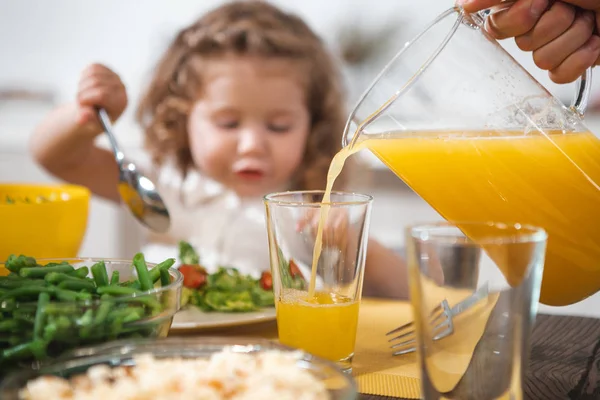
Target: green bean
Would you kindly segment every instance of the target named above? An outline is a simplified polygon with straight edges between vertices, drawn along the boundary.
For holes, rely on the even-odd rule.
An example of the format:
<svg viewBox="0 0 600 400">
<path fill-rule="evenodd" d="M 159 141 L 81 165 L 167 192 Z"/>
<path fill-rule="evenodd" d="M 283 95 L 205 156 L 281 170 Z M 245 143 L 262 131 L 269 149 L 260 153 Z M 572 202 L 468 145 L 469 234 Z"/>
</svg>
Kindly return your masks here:
<svg viewBox="0 0 600 400">
<path fill-rule="evenodd" d="M 51 322 L 55 327 L 55 339 L 60 340 L 70 340 L 70 331 L 73 326 L 72 322 L 68 317 L 64 315 L 60 315 Z"/>
<path fill-rule="evenodd" d="M 123 330 L 123 322 L 124 318 L 117 318 L 111 322 L 109 330 L 111 335 L 114 337 L 118 337 L 118 336 Z"/>
<path fill-rule="evenodd" d="M 64 289 L 53 289 L 52 292 L 59 300 L 65 301 L 92 300 L 92 294 L 84 292 L 78 292 L 70 290 Z"/>
<path fill-rule="evenodd" d="M 128 296 L 136 294 L 141 294 L 142 292 L 136 289 L 127 287 L 117 286 L 105 286 L 97 288 L 97 293 L 101 295 L 107 294 L 113 296 Z"/>
<path fill-rule="evenodd" d="M 103 301 L 99 306 L 94 319 L 93 324 L 95 325 L 99 325 L 103 324 L 112 308 L 115 304 L 109 301 Z"/>
<path fill-rule="evenodd" d="M 46 314 L 50 315 L 73 314 L 75 314 L 80 311 L 81 305 L 76 303 L 68 302 L 51 302 L 47 304 L 45 310 Z"/>
<path fill-rule="evenodd" d="M 108 276 L 106 268 L 104 261 L 100 261 L 92 266 L 91 269 L 92 274 L 97 287 L 108 286 L 109 282 Z"/>
<path fill-rule="evenodd" d="M 160 276 L 161 286 L 164 287 L 170 285 L 171 282 L 171 278 L 168 269 L 161 269 L 160 272 Z"/>
<path fill-rule="evenodd" d="M 17 335 L 13 335 L 0 335 L 0 342 L 7 343 L 12 346 L 14 345 L 13 343 L 17 344 L 23 341 L 23 338 Z"/>
<path fill-rule="evenodd" d="M 27 285 L 28 286 L 32 286 L 36 285 L 45 286 L 46 282 L 41 279 L 27 280 L 26 279 L 20 280 L 8 279 L 10 280 L 0 280 L 0 288 L 5 289 L 13 289 Z"/>
<path fill-rule="evenodd" d="M 169 258 L 154 266 L 160 269 L 168 269 L 172 267 L 175 263 L 176 262 L 175 258 Z"/>
<path fill-rule="evenodd" d="M 76 282 L 82 281 L 82 279 L 71 275 L 66 273 L 52 272 L 45 276 L 44 280 L 47 282 L 55 285 L 65 281 L 78 281 Z"/>
<path fill-rule="evenodd" d="M 74 267 L 67 262 L 65 261 L 63 261 L 59 263 L 53 262 L 47 263 L 44 267 L 49 268 L 47 267 L 65 266 L 69 266 L 73 268 L 74 271 Z M 40 267 L 42 266 L 40 265 L 39 265 Z"/>
<path fill-rule="evenodd" d="M 77 320 L 76 324 L 82 326 L 91 325 L 93 321 L 93 310 L 89 309 L 84 312 L 84 314 Z"/>
<path fill-rule="evenodd" d="M 120 281 L 120 275 L 119 271 L 116 270 L 112 272 L 112 273 L 110 281 L 110 285 L 118 285 Z"/>
<path fill-rule="evenodd" d="M 19 327 L 19 323 L 17 320 L 13 319 L 12 320 L 8 320 L 0 321 L 0 332 L 7 332 L 17 330 Z"/>
<path fill-rule="evenodd" d="M 122 319 L 124 320 L 129 319 L 133 316 L 139 316 L 138 319 L 145 315 L 145 311 L 144 307 L 129 307 L 117 309 L 110 312 L 107 318 L 108 321 L 113 321 L 116 319 Z M 126 322 L 131 322 L 130 320 Z"/>
<path fill-rule="evenodd" d="M 0 301 L 7 299 L 11 299 L 22 297 L 26 297 L 37 296 L 41 293 L 45 292 L 48 293 L 52 291 L 52 288 L 36 285 L 27 285 L 26 285 L 13 289 L 6 293 L 1 297 L 0 296 Z"/>
<path fill-rule="evenodd" d="M 74 271 L 70 272 L 69 275 L 79 278 L 87 278 L 90 272 L 88 267 L 84 266 L 79 268 L 78 268 Z"/>
<path fill-rule="evenodd" d="M 22 336 L 14 335 L 13 335 L 8 338 L 9 339 L 8 342 L 10 346 L 15 346 L 23 342 L 24 338 Z M 27 337 L 26 340 L 27 340 L 31 339 Z"/>
<path fill-rule="evenodd" d="M 0 310 L 5 313 L 7 313 L 14 312 L 18 307 L 17 301 L 13 298 L 5 298 L 6 294 L 1 297 L 0 298 Z"/>
<path fill-rule="evenodd" d="M 44 281 L 51 284 L 56 284 L 61 282 L 67 279 L 67 276 L 70 280 L 74 278 L 69 275 L 64 273 L 55 272 L 51 272 L 51 273 L 46 274 L 44 278 Z"/>
<path fill-rule="evenodd" d="M 132 297 L 127 299 L 127 302 L 132 303 L 139 303 L 148 307 L 152 310 L 152 314 L 154 315 L 155 313 L 160 312 L 162 308 L 160 303 L 155 298 L 145 295 L 147 296 L 140 296 Z"/>
<path fill-rule="evenodd" d="M 77 337 L 73 335 L 72 329 L 74 326 L 74 322 L 72 322 L 70 318 L 65 315 L 60 315 L 56 316 L 52 315 L 53 316 L 49 316 L 45 327 L 43 333 L 43 339 L 49 342 L 54 340 L 59 341 L 68 341 L 77 340 Z"/>
<path fill-rule="evenodd" d="M 146 308 L 142 305 L 138 305 L 132 304 L 126 303 L 128 304 L 117 304 L 116 308 L 112 310 L 108 318 L 113 319 L 119 316 L 123 317 L 131 313 L 135 313 L 146 314 Z"/>
<path fill-rule="evenodd" d="M 80 327 L 79 334 L 81 338 L 88 338 L 91 334 L 93 326 L 94 316 L 92 309 L 88 309 L 83 315 L 83 316 L 76 321 L 76 324 Z"/>
<path fill-rule="evenodd" d="M 81 291 L 92 292 L 96 290 L 96 286 L 92 283 L 82 280 L 75 281 L 71 281 L 67 280 L 60 283 L 58 287 L 62 289 L 67 289 L 75 291 Z"/>
<path fill-rule="evenodd" d="M 25 267 L 34 267 L 38 264 L 35 259 L 31 257 L 27 257 L 23 255 L 18 256 L 10 255 L 5 263 L 5 267 L 10 271 L 18 274 L 20 270 Z"/>
<path fill-rule="evenodd" d="M 12 314 L 12 318 L 13 318 L 29 325 L 34 325 L 35 323 L 35 319 L 36 311 L 29 311 L 16 309 Z"/>
<path fill-rule="evenodd" d="M 163 270 L 167 270 L 172 266 L 174 265 L 176 259 L 170 258 L 158 264 L 153 268 L 149 271 L 150 277 L 154 284 L 155 283 L 160 279 L 160 272 Z"/>
<path fill-rule="evenodd" d="M 28 357 L 32 355 L 39 359 L 44 359 L 46 352 L 46 343 L 41 340 L 35 340 L 30 342 L 22 344 L 6 349 L 2 351 L 2 359 L 6 361 L 23 359 Z"/>
<path fill-rule="evenodd" d="M 45 277 L 49 273 L 53 272 L 66 273 L 71 272 L 75 269 L 73 267 L 67 264 L 58 265 L 49 267 L 28 267 L 20 269 L 19 272 L 20 276 L 24 278 L 41 278 Z"/>
<path fill-rule="evenodd" d="M 15 280 L 9 279 L 11 280 L 0 280 L 0 288 L 7 289 L 13 289 L 24 286 L 30 284 L 30 283 L 25 280 L 21 281 Z"/>
<path fill-rule="evenodd" d="M 143 291 L 147 291 L 153 289 L 153 283 L 150 276 L 146 262 L 142 253 L 137 253 L 133 259 L 133 264 L 137 272 L 138 279 L 140 283 L 141 288 Z"/>
<path fill-rule="evenodd" d="M 58 328 L 56 324 L 54 323 L 50 323 L 45 326 L 44 329 L 43 335 L 43 339 L 49 342 L 51 341 L 57 336 L 58 332 Z"/>
<path fill-rule="evenodd" d="M 33 334 L 35 339 L 40 339 L 42 335 L 46 317 L 45 313 L 45 309 L 50 300 L 50 295 L 44 292 L 39 294 L 38 299 L 37 309 L 35 317 L 34 328 L 34 332 Z"/>
<path fill-rule="evenodd" d="M 143 308 L 140 312 L 135 310 L 131 311 L 123 318 L 123 322 L 126 323 L 131 323 L 139 320 L 143 318 L 144 314 Z"/>
<path fill-rule="evenodd" d="M 141 291 L 141 286 L 138 280 L 134 280 L 136 281 L 128 281 L 119 283 L 119 286 L 124 287 L 135 289 L 139 291 Z"/>
<path fill-rule="evenodd" d="M 43 359 L 47 358 L 47 349 L 48 343 L 44 341 L 40 340 L 35 340 L 29 343 L 32 343 L 30 349 L 32 353 L 37 360 L 43 360 Z"/>
</svg>

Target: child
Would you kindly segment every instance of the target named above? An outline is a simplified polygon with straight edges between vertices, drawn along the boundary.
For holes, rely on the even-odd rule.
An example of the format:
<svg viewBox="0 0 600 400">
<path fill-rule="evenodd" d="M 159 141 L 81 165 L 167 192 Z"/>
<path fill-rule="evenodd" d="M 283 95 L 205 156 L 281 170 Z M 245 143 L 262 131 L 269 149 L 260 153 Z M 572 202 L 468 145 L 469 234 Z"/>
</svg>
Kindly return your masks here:
<svg viewBox="0 0 600 400">
<path fill-rule="evenodd" d="M 346 116 L 336 67 L 320 39 L 297 17 L 283 12 L 264 1 L 230 2 L 213 10 L 179 33 L 157 66 L 155 74 L 139 106 L 138 119 L 144 130 L 149 161 L 134 160 L 153 179 L 170 212 L 172 225 L 167 235 L 148 234 L 150 243 L 143 250 L 150 261 L 176 255 L 176 243 L 185 239 L 198 249 L 204 265 L 210 269 L 218 265 L 228 265 L 255 275 L 270 268 L 262 196 L 271 192 L 286 190 L 324 189 L 328 167 L 333 155 L 339 150 Z M 82 72 L 76 101 L 56 109 L 37 128 L 31 141 L 33 154 L 38 163 L 59 178 L 88 187 L 93 193 L 116 202 L 120 201 L 117 189 L 117 166 L 110 152 L 95 145 L 93 140 L 102 132 L 93 107 L 103 106 L 114 121 L 118 119 L 128 102 L 124 85 L 116 74 L 102 65 L 92 65 Z M 402 258 L 370 239 L 365 276 L 365 294 L 400 297 L 407 297 L 406 273 Z"/>
</svg>

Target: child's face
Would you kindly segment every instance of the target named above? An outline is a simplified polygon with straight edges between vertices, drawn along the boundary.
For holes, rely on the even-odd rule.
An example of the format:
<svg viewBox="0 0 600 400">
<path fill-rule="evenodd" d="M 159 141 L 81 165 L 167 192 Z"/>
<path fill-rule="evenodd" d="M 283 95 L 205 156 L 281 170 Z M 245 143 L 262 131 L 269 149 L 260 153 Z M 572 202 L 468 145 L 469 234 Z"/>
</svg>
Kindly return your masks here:
<svg viewBox="0 0 600 400">
<path fill-rule="evenodd" d="M 257 58 L 237 56 L 228 56 L 204 63 L 201 70 L 203 90 L 201 98 L 194 105 L 188 124 L 188 129 L 192 156 L 195 164 L 204 173 L 235 191 L 239 196 L 258 196 L 280 188 L 288 182 L 296 171 L 302 160 L 310 127 L 310 118 L 306 103 L 306 96 L 299 69 L 286 60 Z"/>
</svg>

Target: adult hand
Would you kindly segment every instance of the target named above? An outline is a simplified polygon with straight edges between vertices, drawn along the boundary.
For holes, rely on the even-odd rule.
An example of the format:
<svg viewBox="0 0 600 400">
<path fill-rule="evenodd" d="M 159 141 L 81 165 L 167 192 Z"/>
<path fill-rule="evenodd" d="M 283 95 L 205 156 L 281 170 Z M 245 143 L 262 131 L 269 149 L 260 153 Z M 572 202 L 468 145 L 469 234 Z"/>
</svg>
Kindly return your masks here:
<svg viewBox="0 0 600 400">
<path fill-rule="evenodd" d="M 550 79 L 557 83 L 573 82 L 590 67 L 600 63 L 600 0 L 566 0 L 562 1 L 546 0 L 518 0 L 506 10 L 500 11 L 489 17 L 486 23 L 486 30 L 497 39 L 514 37 L 517 45 L 521 50 L 533 53 L 533 60 L 538 67 L 549 72 Z M 501 5 L 503 0 L 457 0 L 459 4 L 468 12 L 474 12 Z"/>
</svg>

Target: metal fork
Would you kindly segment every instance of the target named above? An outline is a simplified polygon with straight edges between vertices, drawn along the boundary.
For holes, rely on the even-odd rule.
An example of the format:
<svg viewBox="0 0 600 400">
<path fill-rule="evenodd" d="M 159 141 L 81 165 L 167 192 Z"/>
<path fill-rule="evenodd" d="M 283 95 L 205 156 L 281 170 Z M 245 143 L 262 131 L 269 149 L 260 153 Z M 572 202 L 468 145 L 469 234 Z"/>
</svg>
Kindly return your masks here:
<svg viewBox="0 0 600 400">
<path fill-rule="evenodd" d="M 468 309 L 489 294 L 488 285 L 486 284 L 480 288 L 471 296 L 451 307 L 445 299 L 436 307 L 432 311 L 430 315 L 430 323 L 433 325 L 434 341 L 442 339 L 450 335 L 454 332 L 454 327 L 452 318 Z M 394 356 L 407 354 L 416 351 L 416 338 L 414 326 L 414 322 L 410 322 L 392 330 L 385 335 L 388 336 L 398 333 L 398 335 L 389 339 L 390 343 L 400 341 L 390 346 L 393 349 L 398 349 L 393 354 Z"/>
</svg>

